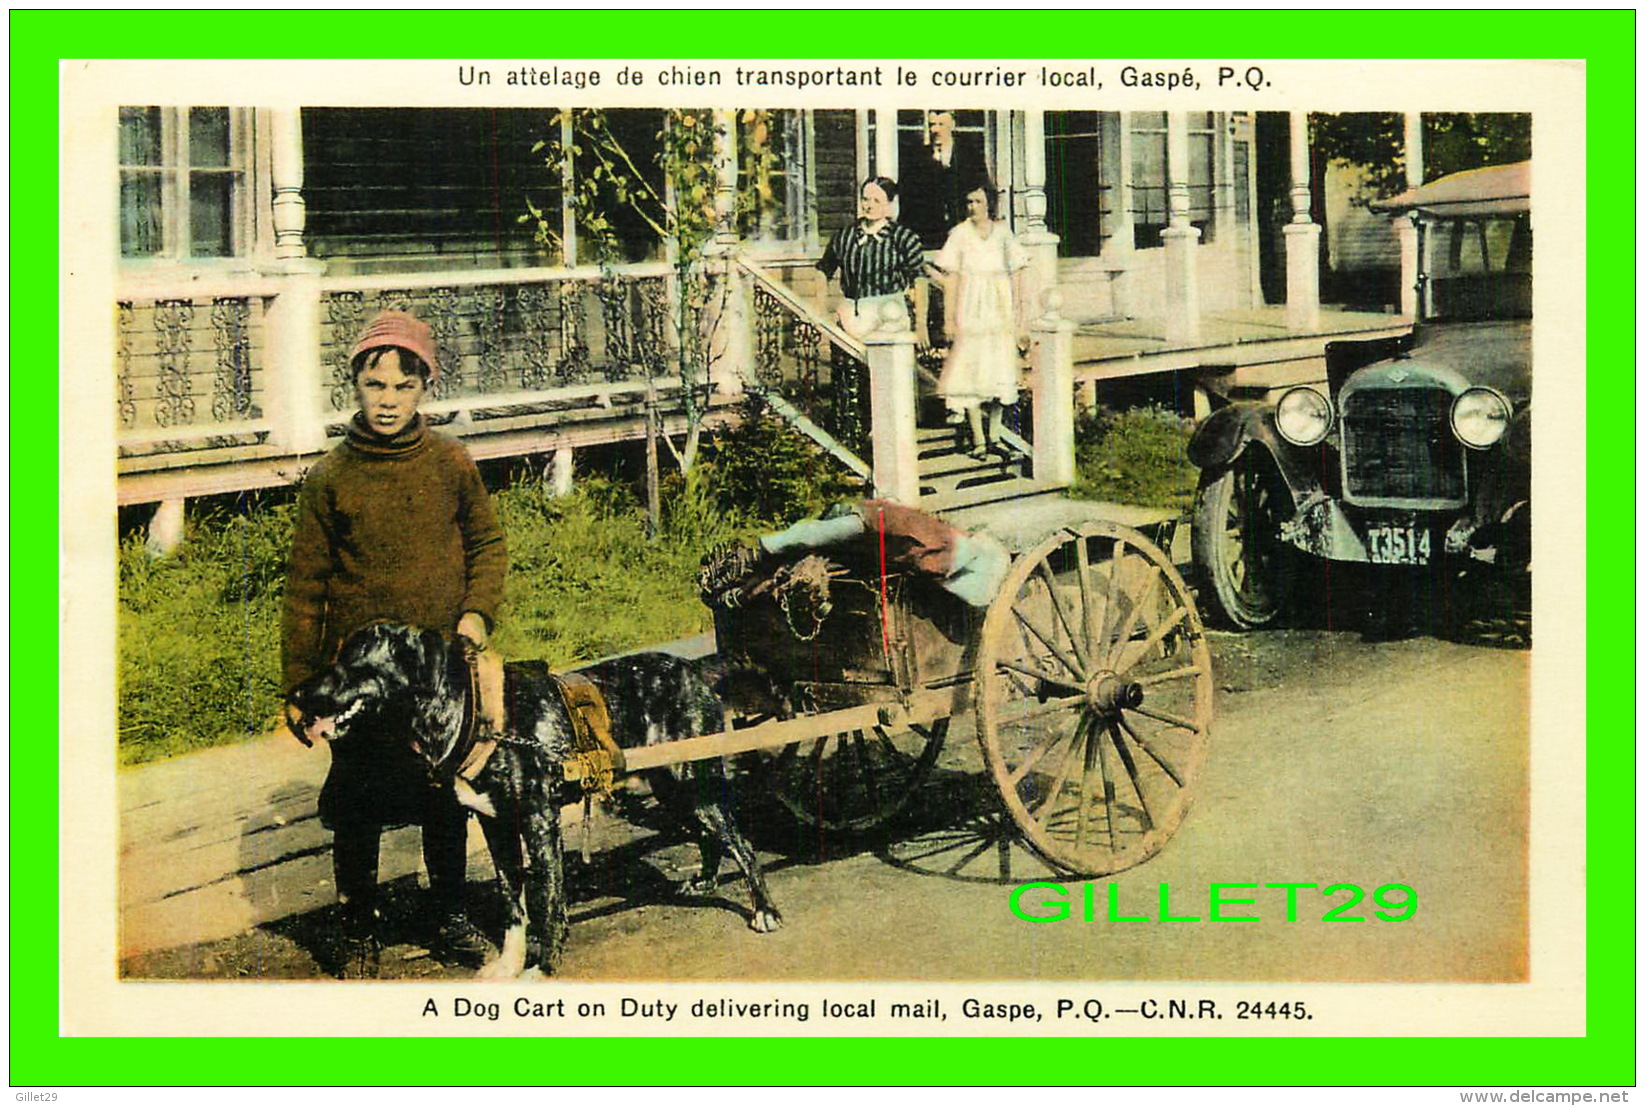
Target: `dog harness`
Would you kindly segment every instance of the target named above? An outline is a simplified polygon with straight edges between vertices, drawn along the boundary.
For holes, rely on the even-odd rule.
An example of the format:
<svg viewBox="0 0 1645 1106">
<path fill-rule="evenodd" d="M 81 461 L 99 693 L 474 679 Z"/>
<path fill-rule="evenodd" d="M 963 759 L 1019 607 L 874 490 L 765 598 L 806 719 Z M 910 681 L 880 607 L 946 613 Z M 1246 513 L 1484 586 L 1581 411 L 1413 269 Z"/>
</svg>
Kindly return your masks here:
<svg viewBox="0 0 1645 1106">
<path fill-rule="evenodd" d="M 609 712 L 600 689 L 583 675 L 576 673 L 546 674 L 571 720 L 573 752 L 562 767 L 565 780 L 580 784 L 585 793 L 607 796 L 612 792 L 616 777 L 626 771 L 623 752 L 613 738 Z M 507 722 L 504 711 L 504 665 L 494 652 L 464 648 L 470 688 L 460 735 L 445 763 L 460 788 L 473 783 L 499 744 L 507 741 Z"/>
<path fill-rule="evenodd" d="M 579 673 L 574 672 L 549 676 L 573 723 L 574 752 L 563 767 L 565 780 L 580 783 L 585 795 L 605 797 L 611 794 L 617 777 L 627 769 L 623 752 L 613 739 L 610 716 L 602 693 L 595 684 Z"/>
</svg>

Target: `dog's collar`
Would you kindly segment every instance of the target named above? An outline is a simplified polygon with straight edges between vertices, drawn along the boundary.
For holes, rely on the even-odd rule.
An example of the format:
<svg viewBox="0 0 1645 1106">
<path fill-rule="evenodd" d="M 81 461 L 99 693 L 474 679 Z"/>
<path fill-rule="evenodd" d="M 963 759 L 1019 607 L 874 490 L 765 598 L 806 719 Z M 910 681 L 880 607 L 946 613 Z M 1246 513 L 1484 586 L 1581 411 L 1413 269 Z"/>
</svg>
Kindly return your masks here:
<svg viewBox="0 0 1645 1106">
<path fill-rule="evenodd" d="M 452 643 L 453 657 L 449 668 L 461 670 L 460 683 L 464 690 L 462 715 L 456 736 L 440 761 L 432 766 L 435 778 L 449 782 L 460 776 L 470 779 L 477 774 L 484 761 L 483 756 L 478 764 L 470 765 L 482 743 L 478 739 L 478 727 L 480 686 L 477 652 L 463 640 Z"/>
</svg>

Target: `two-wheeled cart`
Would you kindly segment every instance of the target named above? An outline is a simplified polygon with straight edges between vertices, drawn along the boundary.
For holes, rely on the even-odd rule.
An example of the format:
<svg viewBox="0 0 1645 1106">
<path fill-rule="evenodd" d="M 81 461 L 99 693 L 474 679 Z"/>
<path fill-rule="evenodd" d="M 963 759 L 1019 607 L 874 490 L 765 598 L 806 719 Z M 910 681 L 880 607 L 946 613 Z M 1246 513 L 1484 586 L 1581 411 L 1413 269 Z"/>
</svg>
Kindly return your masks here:
<svg viewBox="0 0 1645 1106">
<path fill-rule="evenodd" d="M 723 692 L 736 726 L 724 732 L 625 752 L 626 771 L 759 750 L 767 758 L 774 795 L 797 817 L 826 830 L 865 831 L 902 811 L 933 767 L 953 719 L 969 720 L 1006 808 L 1029 847 L 1058 869 L 1084 876 L 1100 876 L 1136 865 L 1162 849 L 1190 808 L 1205 757 L 1212 715 L 1213 666 L 1194 599 L 1168 557 L 1140 531 L 1098 520 L 1067 528 L 1015 558 L 998 595 L 984 612 L 971 608 L 916 573 L 886 574 L 870 555 L 855 563 L 845 551 L 826 551 L 837 567 L 822 608 L 786 602 L 777 589 L 715 616 L 720 656 L 729 673 Z"/>
</svg>

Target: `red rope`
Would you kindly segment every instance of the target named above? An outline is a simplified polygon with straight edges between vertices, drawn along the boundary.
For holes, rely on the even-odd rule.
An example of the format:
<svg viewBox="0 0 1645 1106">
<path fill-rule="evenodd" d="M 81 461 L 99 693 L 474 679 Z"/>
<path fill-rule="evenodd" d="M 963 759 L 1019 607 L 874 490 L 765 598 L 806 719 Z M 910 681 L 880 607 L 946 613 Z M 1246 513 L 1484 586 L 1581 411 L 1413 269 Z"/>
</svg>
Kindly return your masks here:
<svg viewBox="0 0 1645 1106">
<path fill-rule="evenodd" d="M 882 633 L 883 646 L 888 669 L 891 665 L 891 651 L 890 647 L 886 547 L 886 541 L 883 506 L 877 508 L 879 548 Z"/>
</svg>

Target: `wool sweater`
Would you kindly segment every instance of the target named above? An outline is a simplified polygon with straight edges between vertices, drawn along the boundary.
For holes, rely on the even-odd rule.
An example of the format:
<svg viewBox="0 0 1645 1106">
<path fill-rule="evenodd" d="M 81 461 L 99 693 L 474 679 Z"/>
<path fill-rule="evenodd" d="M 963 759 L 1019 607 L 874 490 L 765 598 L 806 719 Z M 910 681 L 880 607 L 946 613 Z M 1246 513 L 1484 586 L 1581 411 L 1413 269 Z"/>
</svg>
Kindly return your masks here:
<svg viewBox="0 0 1645 1106">
<path fill-rule="evenodd" d="M 372 433 L 357 416 L 345 440 L 314 465 L 304 481 L 298 501 L 283 615 L 283 684 L 287 692 L 333 659 L 340 644 L 355 630 L 372 621 L 385 619 L 451 634 L 465 611 L 475 611 L 493 625 L 502 597 L 507 560 L 503 532 L 475 464 L 461 444 L 426 427 L 420 415 L 404 432 L 390 439 Z"/>
</svg>

